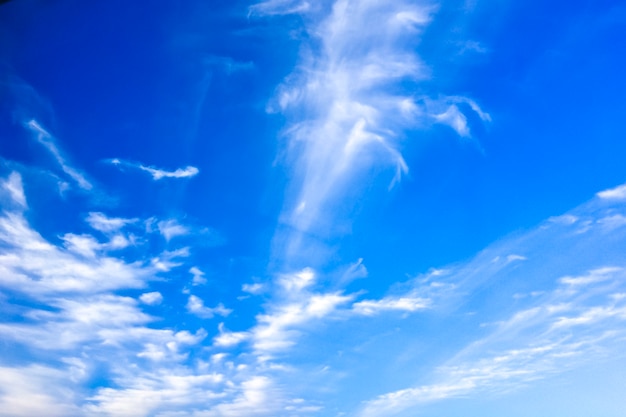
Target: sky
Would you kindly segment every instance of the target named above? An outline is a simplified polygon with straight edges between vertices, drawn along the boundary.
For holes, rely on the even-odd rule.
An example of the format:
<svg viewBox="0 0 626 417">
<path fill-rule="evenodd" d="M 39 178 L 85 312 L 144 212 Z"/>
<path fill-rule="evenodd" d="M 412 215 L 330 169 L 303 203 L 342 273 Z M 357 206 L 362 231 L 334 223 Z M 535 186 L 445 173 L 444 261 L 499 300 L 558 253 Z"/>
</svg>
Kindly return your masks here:
<svg viewBox="0 0 626 417">
<path fill-rule="evenodd" d="M 242 417 L 255 416 L 433 417 L 478 416 L 621 417 L 626 406 L 626 127 L 625 123 L 626 3 L 618 1 L 400 0 L 226 0 L 152 1 L 14 0 L 0 3 L 0 416 Z"/>
</svg>

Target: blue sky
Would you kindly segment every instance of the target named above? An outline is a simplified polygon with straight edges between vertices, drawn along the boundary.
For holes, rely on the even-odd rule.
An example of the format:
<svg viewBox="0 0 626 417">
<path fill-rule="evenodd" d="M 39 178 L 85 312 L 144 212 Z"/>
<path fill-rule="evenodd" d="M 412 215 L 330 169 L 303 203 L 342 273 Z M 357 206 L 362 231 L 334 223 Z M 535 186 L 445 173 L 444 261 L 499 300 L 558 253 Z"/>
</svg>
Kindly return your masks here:
<svg viewBox="0 0 626 417">
<path fill-rule="evenodd" d="M 0 6 L 0 416 L 146 416 L 175 417 L 306 416 L 622 416 L 626 381 L 626 164 L 625 124 L 626 7 L 619 1 L 447 1 L 303 0 L 154 2 L 150 3 L 14 0 Z"/>
</svg>

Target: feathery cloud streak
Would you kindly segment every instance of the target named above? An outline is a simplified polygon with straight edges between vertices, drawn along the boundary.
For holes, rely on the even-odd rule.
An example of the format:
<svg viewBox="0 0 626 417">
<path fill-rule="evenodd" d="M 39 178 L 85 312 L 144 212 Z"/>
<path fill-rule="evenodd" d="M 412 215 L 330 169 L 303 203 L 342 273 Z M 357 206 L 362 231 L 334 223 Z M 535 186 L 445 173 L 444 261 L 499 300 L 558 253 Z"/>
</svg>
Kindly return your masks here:
<svg viewBox="0 0 626 417">
<path fill-rule="evenodd" d="M 85 190 L 91 190 L 93 186 L 85 177 L 83 174 L 68 164 L 65 158 L 55 142 L 54 137 L 35 120 L 33 119 L 26 123 L 25 126 L 36 136 L 37 140 L 55 159 L 58 164 L 65 173 L 77 183 L 79 187 Z"/>
<path fill-rule="evenodd" d="M 302 13 L 310 41 L 295 72 L 290 75 L 280 87 L 270 110 L 284 112 L 291 122 L 285 133 L 289 140 L 288 153 L 296 175 L 287 198 L 284 220 L 299 231 L 318 232 L 332 225 L 333 209 L 338 200 L 346 200 L 345 190 L 356 183 L 357 175 L 366 176 L 372 167 L 393 165 L 395 169 L 392 185 L 409 169 L 398 147 L 398 142 L 406 129 L 439 123 L 449 125 L 461 136 L 470 136 L 466 118 L 457 104 L 465 103 L 486 122 L 490 116 L 483 112 L 473 100 L 457 96 L 431 98 L 412 94 L 418 85 L 429 81 L 430 69 L 414 52 L 421 34 L 430 22 L 437 8 L 431 2 L 378 2 L 363 0 L 339 0 L 333 3 L 326 16 L 322 6 L 314 8 L 304 2 L 270 0 L 251 7 L 252 15 L 269 15 Z"/>
<path fill-rule="evenodd" d="M 396 415 L 413 415 L 417 406 L 456 397 L 467 397 L 522 388 L 529 383 L 617 353 L 626 335 L 624 324 L 626 320 L 626 266 L 620 255 L 626 244 L 626 223 L 612 224 L 609 229 L 605 219 L 623 215 L 625 208 L 620 195 L 624 185 L 599 193 L 596 198 L 564 215 L 547 220 L 537 228 L 517 237 L 506 239 L 486 249 L 468 264 L 452 267 L 439 277 L 440 281 L 455 287 L 434 308 L 446 313 L 457 310 L 465 311 L 467 303 L 478 293 L 488 297 L 490 287 L 497 281 L 499 288 L 492 302 L 499 306 L 497 311 L 490 310 L 486 302 L 481 306 L 473 305 L 471 310 L 480 328 L 489 330 L 487 335 L 470 343 L 433 372 L 430 382 L 383 394 L 365 403 L 359 415 L 363 417 L 378 417 Z"/>
<path fill-rule="evenodd" d="M 173 171 L 169 171 L 148 166 L 139 163 L 127 161 L 116 158 L 109 160 L 106 162 L 118 167 L 128 167 L 138 169 L 149 173 L 155 181 L 165 178 L 190 178 L 195 176 L 199 173 L 199 169 L 193 166 L 188 166 L 184 168 L 179 168 Z"/>
</svg>

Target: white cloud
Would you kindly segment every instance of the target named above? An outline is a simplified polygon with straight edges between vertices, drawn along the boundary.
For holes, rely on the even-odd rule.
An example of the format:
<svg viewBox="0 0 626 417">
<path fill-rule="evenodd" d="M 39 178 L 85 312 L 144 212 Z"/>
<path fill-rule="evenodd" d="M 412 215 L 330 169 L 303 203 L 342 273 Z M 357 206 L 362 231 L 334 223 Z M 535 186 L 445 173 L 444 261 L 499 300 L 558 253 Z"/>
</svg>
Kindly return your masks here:
<svg viewBox="0 0 626 417">
<path fill-rule="evenodd" d="M 602 346 L 621 339 L 626 335 L 621 326 L 626 320 L 626 299 L 612 296 L 615 288 L 624 278 L 624 268 L 610 267 L 595 268 L 582 276 L 556 279 L 558 284 L 552 291 L 527 300 L 531 307 L 516 311 L 505 320 L 498 323 L 490 334 L 470 344 L 438 369 L 438 382 L 411 387 L 381 395 L 365 403 L 359 417 L 380 417 L 393 415 L 429 402 L 479 393 L 492 392 L 518 388 L 527 383 L 573 367 L 578 363 L 596 355 Z M 572 291 L 580 286 L 585 291 Z"/>
<path fill-rule="evenodd" d="M 219 331 L 219 335 L 214 338 L 214 345 L 220 347 L 231 347 L 239 344 L 245 341 L 250 338 L 250 332 L 232 332 L 224 329 L 224 323 L 220 323 L 218 327 Z"/>
<path fill-rule="evenodd" d="M 624 184 L 619 186 L 612 189 L 608 189 L 597 193 L 597 196 L 602 199 L 609 200 L 621 200 L 626 199 L 626 184 Z"/>
<path fill-rule="evenodd" d="M 211 318 L 216 315 L 225 316 L 229 315 L 232 311 L 232 310 L 226 308 L 220 303 L 215 307 L 211 308 L 205 306 L 203 300 L 198 297 L 194 295 L 190 295 L 186 306 L 188 311 L 193 314 L 203 318 Z"/>
<path fill-rule="evenodd" d="M 164 237 L 168 241 L 175 237 L 180 236 L 186 235 L 190 233 L 190 229 L 186 226 L 182 225 L 175 219 L 171 219 L 158 222 L 158 227 L 159 231 Z"/>
<path fill-rule="evenodd" d="M 233 401 L 229 403 L 223 403 L 216 406 L 213 411 L 207 413 L 207 417 L 233 417 L 254 416 L 277 415 L 280 406 L 283 401 L 279 390 L 274 386 L 274 382 L 268 376 L 254 376 L 242 382 L 238 388 L 239 393 Z"/>
<path fill-rule="evenodd" d="M 135 223 L 138 219 L 127 219 L 123 218 L 107 217 L 104 213 L 98 212 L 90 212 L 86 219 L 87 223 L 94 229 L 106 233 L 116 232 L 124 227 L 129 224 Z"/>
<path fill-rule="evenodd" d="M 101 291 L 122 288 L 142 288 L 148 279 L 157 271 L 140 263 L 128 263 L 116 258 L 107 256 L 94 256 L 101 247 L 95 238 L 85 235 L 66 234 L 63 238 L 66 248 L 60 248 L 51 244 L 32 229 L 21 213 L 5 212 L 0 218 L 0 240 L 6 249 L 0 256 L 0 286 L 7 286 L 34 296 L 51 293 L 68 292 L 86 292 Z"/>
<path fill-rule="evenodd" d="M 264 15 L 268 16 L 275 15 L 283 15 L 306 12 L 306 11 L 310 10 L 311 6 L 309 2 L 300 0 L 268 0 L 254 5 L 249 8 L 249 14 L 254 15 Z"/>
<path fill-rule="evenodd" d="M 8 194 L 11 200 L 13 201 L 23 208 L 26 208 L 27 206 L 26 198 L 24 192 L 21 175 L 15 171 L 10 174 L 6 180 L 0 181 L 0 187 L 5 190 Z"/>
<path fill-rule="evenodd" d="M 348 267 L 342 275 L 338 283 L 340 285 L 346 285 L 354 280 L 363 278 L 367 277 L 368 273 L 367 269 L 364 264 L 362 257 L 358 261 L 348 266 Z"/>
<path fill-rule="evenodd" d="M 199 172 L 198 168 L 192 166 L 188 166 L 184 168 L 179 168 L 174 171 L 168 171 L 144 166 L 140 166 L 140 170 L 141 169 L 148 172 L 152 175 L 154 180 L 159 180 L 163 178 L 189 178 L 194 176 L 198 174 Z"/>
<path fill-rule="evenodd" d="M 315 273 L 311 268 L 306 268 L 296 273 L 283 275 L 279 280 L 279 282 L 284 289 L 288 292 L 293 292 L 297 293 L 307 287 L 311 285 L 315 282 Z"/>
<path fill-rule="evenodd" d="M 290 75 L 279 89 L 269 111 L 282 111 L 291 123 L 287 130 L 289 160 L 293 162 L 293 179 L 288 190 L 282 220 L 300 232 L 330 234 L 341 233 L 337 223 L 348 219 L 338 219 L 336 205 L 340 205 L 344 213 L 351 205 L 346 190 L 364 184 L 374 167 L 391 166 L 396 171 L 391 181 L 391 187 L 408 171 L 408 166 L 398 148 L 405 128 L 443 123 L 449 125 L 462 136 L 470 136 L 466 117 L 458 106 L 462 103 L 486 122 L 490 117 L 473 101 L 459 96 L 444 96 L 434 99 L 401 93 L 400 84 L 410 84 L 414 92 L 431 77 L 430 70 L 415 53 L 421 34 L 432 18 L 434 6 L 406 1 L 378 2 L 363 0 L 338 0 L 329 7 L 306 7 L 304 2 L 269 0 L 251 7 L 252 14 L 265 15 L 311 12 L 305 19 L 307 36 L 312 40 L 304 49 L 297 71 Z M 303 253 L 302 242 L 299 236 L 289 236 L 284 256 Z"/>
<path fill-rule="evenodd" d="M 38 142 L 50 152 L 63 171 L 77 183 L 80 188 L 87 190 L 91 190 L 93 186 L 85 177 L 83 174 L 68 164 L 65 158 L 57 146 L 51 134 L 47 131 L 35 120 L 30 120 L 26 125 L 27 128 L 36 134 Z"/>
<path fill-rule="evenodd" d="M 87 257 L 92 258 L 96 256 L 96 250 L 100 250 L 102 246 L 93 236 L 87 235 L 76 235 L 69 233 L 62 237 L 64 244 L 68 251 Z"/>
<path fill-rule="evenodd" d="M 606 231 L 611 231 L 618 228 L 626 225 L 626 216 L 619 214 L 612 214 L 606 216 L 602 218 L 597 221 Z"/>
<path fill-rule="evenodd" d="M 195 285 L 201 285 L 206 284 L 207 280 L 204 277 L 205 273 L 199 269 L 200 268 L 193 266 L 195 267 L 190 268 L 189 272 L 193 275 L 192 284 Z"/>
<path fill-rule="evenodd" d="M 243 284 L 242 287 L 242 291 L 245 292 L 256 295 L 261 293 L 264 291 L 265 287 L 263 284 L 259 283 L 254 283 L 252 284 Z"/>
<path fill-rule="evenodd" d="M 114 166 L 123 167 L 129 167 L 141 170 L 149 173 L 155 181 L 165 178 L 175 178 L 179 179 L 184 178 L 190 178 L 196 176 L 199 172 L 199 168 L 192 166 L 188 166 L 184 168 L 178 168 L 173 171 L 166 170 L 144 165 L 140 163 L 132 162 L 115 158 L 106 161 Z"/>
<path fill-rule="evenodd" d="M 159 256 L 151 259 L 151 264 L 157 271 L 167 272 L 175 268 L 183 265 L 179 258 L 185 258 L 189 256 L 190 252 L 188 247 L 184 247 L 171 251 L 166 251 L 162 252 Z M 173 261 L 177 258 L 179 261 Z"/>
<path fill-rule="evenodd" d="M 451 105 L 442 113 L 433 115 L 433 117 L 438 123 L 445 124 L 449 126 L 456 131 L 457 134 L 462 137 L 469 137 L 469 128 L 467 124 L 467 120 L 466 116 L 462 113 L 456 105 Z"/>
<path fill-rule="evenodd" d="M 597 283 L 608 280 L 616 273 L 623 271 L 623 268 L 617 267 L 604 267 L 589 271 L 589 273 L 582 276 L 571 277 L 569 276 L 563 277 L 559 279 L 559 283 L 565 284 L 569 286 L 584 286 Z"/>
<path fill-rule="evenodd" d="M 366 300 L 355 303 L 354 302 L 353 309 L 357 314 L 368 315 L 373 315 L 388 311 L 396 311 L 413 312 L 429 308 L 431 304 L 431 300 L 419 297 L 386 297 L 379 300 Z"/>
<path fill-rule="evenodd" d="M 163 299 L 162 293 L 158 292 L 147 292 L 149 293 L 145 293 L 140 296 L 140 300 L 145 304 L 152 305 L 157 305 L 161 303 Z"/>
<path fill-rule="evenodd" d="M 125 388 L 100 388 L 96 394 L 90 398 L 84 409 L 85 415 L 105 415 L 125 417 L 144 417 L 152 415 L 169 415 L 167 411 L 188 408 L 205 407 L 223 396 L 218 392 L 223 390 L 224 376 L 218 373 L 199 374 L 178 369 L 142 373 L 139 377 L 126 376 L 118 382 Z M 193 416 L 184 412 L 183 416 Z"/>
<path fill-rule="evenodd" d="M 77 416 L 81 414 L 79 408 L 75 405 L 77 398 L 80 394 L 77 388 L 67 383 L 67 374 L 61 370 L 39 365 L 30 365 L 21 367 L 0 367 L 0 414 L 13 417 L 29 417 L 37 415 L 57 417 Z"/>
<path fill-rule="evenodd" d="M 334 312 L 341 306 L 346 304 L 353 299 L 353 296 L 340 295 L 340 293 L 314 294 L 305 293 L 299 295 L 297 301 L 285 301 L 281 304 L 275 305 L 271 313 L 257 316 L 257 324 L 252 330 L 252 336 L 254 347 L 260 353 L 277 351 L 286 349 L 294 345 L 300 327 L 312 321 L 317 321 L 326 317 Z"/>
</svg>

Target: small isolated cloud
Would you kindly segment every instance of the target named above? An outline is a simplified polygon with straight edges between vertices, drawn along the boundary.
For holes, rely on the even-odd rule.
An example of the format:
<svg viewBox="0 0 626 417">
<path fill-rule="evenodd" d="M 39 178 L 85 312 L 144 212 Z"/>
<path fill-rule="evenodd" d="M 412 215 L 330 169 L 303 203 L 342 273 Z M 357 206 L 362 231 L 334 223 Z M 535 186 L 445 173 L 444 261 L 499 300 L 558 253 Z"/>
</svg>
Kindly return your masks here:
<svg viewBox="0 0 626 417">
<path fill-rule="evenodd" d="M 79 187 L 85 190 L 91 190 L 93 186 L 85 177 L 83 174 L 68 164 L 65 157 L 62 154 L 54 140 L 53 136 L 46 130 L 35 120 L 31 120 L 25 124 L 28 129 L 36 135 L 37 140 L 54 158 L 64 172 L 77 183 Z"/>
<path fill-rule="evenodd" d="M 115 232 L 121 229 L 128 224 L 131 224 L 137 221 L 137 219 L 133 219 L 117 218 L 108 217 L 104 214 L 100 212 L 90 212 L 86 219 L 87 223 L 94 229 L 99 231 L 105 233 Z"/>
<path fill-rule="evenodd" d="M 174 219 L 159 221 L 157 225 L 159 231 L 168 242 L 174 237 L 186 235 L 190 233 L 190 229 L 187 227 L 178 223 L 178 221 Z"/>
<path fill-rule="evenodd" d="M 301 0 L 268 0 L 254 5 L 249 8 L 249 14 L 252 15 L 264 16 L 283 15 L 302 13 L 310 10 L 311 6 L 309 2 Z"/>
<path fill-rule="evenodd" d="M 201 285 L 206 284 L 207 280 L 204 277 L 205 273 L 198 268 L 198 267 L 195 266 L 190 268 L 189 272 L 193 275 L 192 284 L 193 285 Z"/>
<path fill-rule="evenodd" d="M 7 193 L 9 198 L 15 203 L 21 207 L 26 209 L 27 205 L 25 194 L 23 187 L 22 178 L 19 173 L 14 171 L 5 179 L 0 180 L 0 187 Z"/>
<path fill-rule="evenodd" d="M 161 303 L 163 299 L 162 293 L 158 292 L 148 292 L 150 293 L 145 293 L 140 296 L 140 301 L 145 304 L 150 305 L 157 305 Z"/>
<path fill-rule="evenodd" d="M 364 264 L 361 257 L 358 261 L 348 266 L 348 267 L 343 273 L 339 280 L 338 285 L 345 285 L 355 280 L 367 277 L 368 273 L 367 269 Z"/>
<path fill-rule="evenodd" d="M 153 179 L 156 181 L 166 178 L 189 178 L 193 177 L 199 173 L 199 169 L 193 166 L 188 166 L 184 168 L 179 168 L 173 171 L 170 171 L 149 166 L 143 165 L 144 164 L 114 158 L 106 161 L 109 163 L 118 167 L 128 167 L 138 169 L 150 173 Z"/>
<path fill-rule="evenodd" d="M 626 183 L 617 187 L 610 189 L 605 190 L 597 193 L 597 196 L 602 199 L 609 200 L 622 200 L 626 199 Z"/>
<path fill-rule="evenodd" d="M 186 307 L 189 312 L 199 317 L 204 318 L 211 318 L 217 315 L 224 316 L 228 316 L 232 311 L 232 310 L 225 308 L 223 304 L 218 304 L 215 308 L 206 307 L 202 299 L 194 295 L 190 295 L 188 302 Z"/>
<path fill-rule="evenodd" d="M 184 168 L 179 168 L 174 171 L 166 171 L 164 170 L 141 166 L 140 169 L 148 172 L 152 175 L 154 180 L 158 180 L 164 178 L 187 178 L 192 177 L 198 174 L 199 172 L 198 168 L 192 166 L 188 166 Z"/>
<path fill-rule="evenodd" d="M 228 74 L 232 74 L 236 72 L 250 70 L 254 68 L 253 62 L 249 61 L 243 62 L 237 61 L 229 57 L 219 56 L 211 56 L 206 59 L 206 63 L 217 66 L 221 68 Z"/>
<path fill-rule="evenodd" d="M 243 284 L 242 287 L 242 291 L 250 294 L 257 295 L 263 292 L 265 288 L 264 284 L 258 283 L 255 283 L 251 284 Z"/>
</svg>

